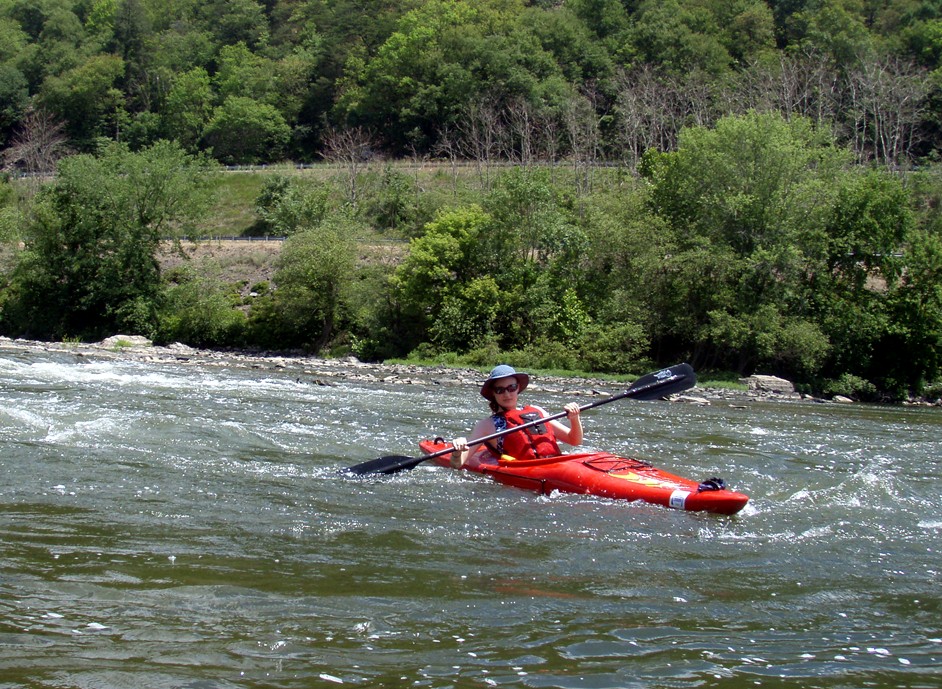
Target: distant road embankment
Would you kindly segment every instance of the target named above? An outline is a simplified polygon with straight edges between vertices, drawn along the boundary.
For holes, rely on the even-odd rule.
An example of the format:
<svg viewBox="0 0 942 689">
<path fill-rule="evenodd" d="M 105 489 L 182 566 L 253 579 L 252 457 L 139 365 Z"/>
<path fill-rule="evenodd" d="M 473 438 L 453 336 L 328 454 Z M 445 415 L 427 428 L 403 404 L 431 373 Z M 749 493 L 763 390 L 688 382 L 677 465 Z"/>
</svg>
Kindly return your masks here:
<svg viewBox="0 0 942 689">
<path fill-rule="evenodd" d="M 182 252 L 177 250 L 173 241 L 165 241 L 158 256 L 163 272 L 189 265 L 226 283 L 238 283 L 242 285 L 241 291 L 247 293 L 260 282 L 272 282 L 285 237 L 266 237 L 215 236 L 202 238 L 182 238 L 180 244 Z M 408 240 L 395 240 L 374 239 L 359 244 L 357 248 L 357 264 L 361 266 L 380 265 L 392 268 L 401 263 L 408 251 Z"/>
</svg>

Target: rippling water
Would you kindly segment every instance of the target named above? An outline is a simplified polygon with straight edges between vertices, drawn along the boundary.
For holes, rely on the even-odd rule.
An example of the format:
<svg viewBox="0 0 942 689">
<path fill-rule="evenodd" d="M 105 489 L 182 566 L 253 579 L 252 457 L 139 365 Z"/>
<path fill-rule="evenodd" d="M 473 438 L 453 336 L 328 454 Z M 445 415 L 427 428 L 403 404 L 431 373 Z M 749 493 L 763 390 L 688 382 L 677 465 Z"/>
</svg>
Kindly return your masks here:
<svg viewBox="0 0 942 689">
<path fill-rule="evenodd" d="M 357 686 L 478 687 L 942 687 L 940 455 L 942 412 L 935 410 L 781 403 L 702 407 L 623 401 L 585 413 L 587 446 L 643 456 L 673 472 L 699 479 L 718 474 L 753 500 L 737 517 L 721 517 L 571 495 L 544 497 L 491 483 L 484 478 L 423 465 L 403 475 L 364 480 L 339 478 L 337 469 L 385 454 L 414 454 L 422 436 L 464 434 L 485 409 L 474 389 L 455 387 L 341 383 L 329 388 L 291 374 L 186 365 L 121 362 L 0 350 L 0 687 L 302 687 Z M 529 396 L 555 412 L 568 399 L 536 392 Z"/>
</svg>

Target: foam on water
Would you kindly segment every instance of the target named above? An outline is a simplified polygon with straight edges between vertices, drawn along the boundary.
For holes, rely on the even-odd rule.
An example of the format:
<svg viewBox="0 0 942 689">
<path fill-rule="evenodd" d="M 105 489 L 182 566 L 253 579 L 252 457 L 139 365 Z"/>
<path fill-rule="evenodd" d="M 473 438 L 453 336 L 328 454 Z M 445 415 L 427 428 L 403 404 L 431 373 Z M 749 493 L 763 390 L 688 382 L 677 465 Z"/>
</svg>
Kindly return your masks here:
<svg viewBox="0 0 942 689">
<path fill-rule="evenodd" d="M 192 367 L 185 370 L 165 364 L 155 365 L 145 363 L 113 361 L 72 363 L 57 361 L 43 361 L 34 363 L 16 363 L 0 369 L 20 380 L 21 385 L 43 386 L 82 385 L 95 389 L 136 392 L 144 390 L 151 394 L 167 391 L 178 392 L 186 389 L 193 398 L 216 393 L 293 394 L 304 393 L 303 398 L 313 402 L 323 400 L 329 395 L 328 388 L 314 387 L 290 378 L 254 377 L 250 372 L 240 371 L 229 372 Z"/>
<path fill-rule="evenodd" d="M 27 409 L 13 407 L 13 405 L 19 401 L 12 398 L 7 397 L 5 398 L 0 398 L 0 427 L 16 432 L 24 428 L 35 430 L 47 428 L 47 421 L 43 416 Z"/>
</svg>

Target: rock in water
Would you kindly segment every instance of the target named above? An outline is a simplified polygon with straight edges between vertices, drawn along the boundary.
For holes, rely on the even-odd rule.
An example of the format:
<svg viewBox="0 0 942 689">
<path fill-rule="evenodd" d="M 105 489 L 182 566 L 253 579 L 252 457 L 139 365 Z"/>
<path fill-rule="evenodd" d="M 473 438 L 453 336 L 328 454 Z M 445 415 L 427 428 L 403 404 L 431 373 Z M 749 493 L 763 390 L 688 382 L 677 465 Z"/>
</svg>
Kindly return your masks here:
<svg viewBox="0 0 942 689">
<path fill-rule="evenodd" d="M 754 375 L 749 377 L 740 379 L 741 383 L 748 385 L 750 390 L 754 390 L 787 394 L 791 394 L 795 392 L 794 384 L 789 381 L 775 376 L 765 375 Z"/>
<path fill-rule="evenodd" d="M 101 346 L 109 348 L 114 347 L 148 347 L 152 346 L 153 342 L 144 336 L 115 335 L 107 338 L 100 343 Z"/>
</svg>

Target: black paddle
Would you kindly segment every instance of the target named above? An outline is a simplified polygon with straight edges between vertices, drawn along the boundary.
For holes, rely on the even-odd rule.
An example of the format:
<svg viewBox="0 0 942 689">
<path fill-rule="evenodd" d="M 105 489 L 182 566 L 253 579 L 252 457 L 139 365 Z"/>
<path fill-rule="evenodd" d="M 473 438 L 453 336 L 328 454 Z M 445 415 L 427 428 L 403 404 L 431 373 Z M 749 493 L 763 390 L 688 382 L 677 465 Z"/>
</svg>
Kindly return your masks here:
<svg viewBox="0 0 942 689">
<path fill-rule="evenodd" d="M 649 401 L 660 399 L 693 387 L 696 382 L 696 376 L 690 364 L 683 363 L 644 376 L 635 381 L 627 390 L 609 397 L 581 406 L 583 411 L 624 398 Z M 418 457 L 394 455 L 381 457 L 347 468 L 345 472 L 356 475 L 379 474 L 390 474 L 413 468 L 424 461 L 451 453 L 454 447 L 450 446 L 443 450 Z M 551 420 L 564 417 L 567 413 L 563 411 L 558 413 L 481 437 L 470 442 L 468 446 L 474 446 L 510 433 Z"/>
</svg>

